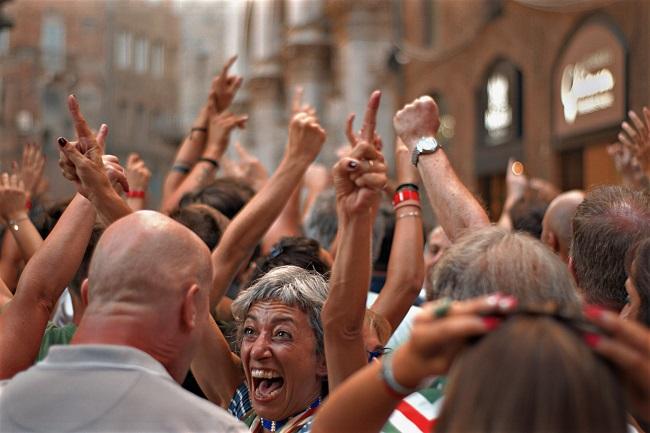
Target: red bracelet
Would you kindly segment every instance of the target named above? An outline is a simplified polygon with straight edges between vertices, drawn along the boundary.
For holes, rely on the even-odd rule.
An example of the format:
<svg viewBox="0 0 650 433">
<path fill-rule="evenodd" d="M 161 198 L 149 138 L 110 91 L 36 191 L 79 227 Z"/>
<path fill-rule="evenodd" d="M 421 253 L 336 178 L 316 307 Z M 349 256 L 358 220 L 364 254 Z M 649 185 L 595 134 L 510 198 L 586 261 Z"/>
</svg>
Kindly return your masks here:
<svg viewBox="0 0 650 433">
<path fill-rule="evenodd" d="M 145 191 L 141 190 L 131 190 L 126 193 L 126 197 L 129 198 L 137 198 L 144 199 L 145 195 Z"/>
<path fill-rule="evenodd" d="M 411 189 L 405 189 L 396 192 L 393 197 L 393 206 L 396 207 L 401 203 L 407 201 L 413 200 L 419 203 L 420 201 L 419 192 Z"/>
</svg>

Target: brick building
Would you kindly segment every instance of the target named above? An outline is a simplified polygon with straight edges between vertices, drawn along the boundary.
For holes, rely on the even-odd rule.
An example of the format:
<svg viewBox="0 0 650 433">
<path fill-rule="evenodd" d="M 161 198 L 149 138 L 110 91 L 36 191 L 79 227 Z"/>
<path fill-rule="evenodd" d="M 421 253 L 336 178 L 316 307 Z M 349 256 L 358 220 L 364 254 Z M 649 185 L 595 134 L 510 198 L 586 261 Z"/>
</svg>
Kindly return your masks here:
<svg viewBox="0 0 650 433">
<path fill-rule="evenodd" d="M 587 188 L 597 184 L 619 182 L 613 164 L 606 152 L 606 145 L 614 141 L 628 109 L 637 110 L 650 103 L 650 2 L 639 0 L 613 1 L 609 0 L 571 1 L 504 0 L 446 1 L 419 0 L 402 2 L 402 35 L 397 56 L 403 65 L 404 102 L 426 93 L 435 95 L 445 116 L 442 135 L 454 164 L 464 181 L 483 197 L 494 215 L 498 214 L 504 192 L 504 175 L 508 157 L 512 155 L 524 162 L 529 175 L 548 179 L 561 188 Z"/>
<path fill-rule="evenodd" d="M 44 1 L 14 1 L 5 6 L 6 13 L 14 22 L 14 28 L 0 35 L 0 160 L 5 161 L 17 158 L 24 142 L 31 141 L 41 142 L 50 161 L 56 160 L 55 138 L 60 135 L 73 136 L 72 126 L 66 106 L 66 96 L 71 93 L 76 94 L 91 126 L 98 127 L 101 122 L 108 123 L 110 131 L 106 150 L 123 158 L 131 151 L 138 151 L 151 167 L 155 175 L 152 181 L 152 202 L 156 202 L 160 192 L 162 177 L 171 159 L 178 136 L 177 127 L 177 80 L 178 20 L 170 2 L 111 0 L 72 2 L 65 0 Z M 48 176 L 54 196 L 58 197 L 70 194 L 71 186 L 59 175 L 57 164 L 48 164 Z"/>
</svg>

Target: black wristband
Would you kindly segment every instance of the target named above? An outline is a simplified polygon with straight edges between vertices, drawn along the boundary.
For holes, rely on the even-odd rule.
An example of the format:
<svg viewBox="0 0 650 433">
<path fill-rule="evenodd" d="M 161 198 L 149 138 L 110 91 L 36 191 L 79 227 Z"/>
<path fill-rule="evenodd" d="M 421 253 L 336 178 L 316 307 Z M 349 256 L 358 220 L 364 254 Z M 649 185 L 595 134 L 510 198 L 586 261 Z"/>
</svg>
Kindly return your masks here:
<svg viewBox="0 0 650 433">
<path fill-rule="evenodd" d="M 217 160 L 216 159 L 206 158 L 202 158 L 204 157 L 198 159 L 199 162 L 205 162 L 209 163 L 216 169 L 220 168 L 219 167 L 219 164 Z"/>
<path fill-rule="evenodd" d="M 192 127 L 191 129 L 191 133 L 196 131 L 198 132 L 202 132 L 206 133 L 208 132 L 208 128 L 204 127 Z"/>
<path fill-rule="evenodd" d="M 411 189 L 415 191 L 419 191 L 419 187 L 416 184 L 412 183 L 405 183 L 401 184 L 397 187 L 396 192 L 398 192 L 403 189 Z"/>
</svg>

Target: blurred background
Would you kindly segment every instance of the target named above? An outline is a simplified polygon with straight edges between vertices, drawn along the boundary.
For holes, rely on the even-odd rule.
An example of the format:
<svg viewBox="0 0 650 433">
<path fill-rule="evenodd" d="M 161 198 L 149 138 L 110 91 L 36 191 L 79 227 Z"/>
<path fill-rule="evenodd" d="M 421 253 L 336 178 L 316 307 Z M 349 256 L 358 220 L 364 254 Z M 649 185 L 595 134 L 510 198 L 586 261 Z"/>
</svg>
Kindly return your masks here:
<svg viewBox="0 0 650 433">
<path fill-rule="evenodd" d="M 344 139 L 344 123 L 348 112 L 362 113 L 369 93 L 377 88 L 383 91 L 378 130 L 383 137 L 389 161 L 394 138 L 391 117 L 403 104 L 425 93 L 433 96 L 441 107 L 442 123 L 439 137 L 463 181 L 482 197 L 493 217 L 499 215 L 505 192 L 505 171 L 510 155 L 524 163 L 527 175 L 546 179 L 562 190 L 620 181 L 605 147 L 614 141 L 628 110 L 650 104 L 650 0 L 119 0 L 0 0 L 0 160 L 5 164 L 19 157 L 24 142 L 41 143 L 50 162 L 46 172 L 54 197 L 68 195 L 72 188 L 58 173 L 55 138 L 74 135 L 64 99 L 74 92 L 88 120 L 97 127 L 104 121 L 110 128 L 107 152 L 125 158 L 130 151 L 138 151 L 152 170 L 151 194 L 155 205 L 176 149 L 207 96 L 210 81 L 230 55 L 240 55 L 233 71 L 246 79 L 232 110 L 251 115 L 247 129 L 236 136 L 272 170 L 283 153 L 292 91 L 297 84 L 305 87 L 305 101 L 315 106 L 329 135 L 320 162 L 331 163 Z"/>
</svg>

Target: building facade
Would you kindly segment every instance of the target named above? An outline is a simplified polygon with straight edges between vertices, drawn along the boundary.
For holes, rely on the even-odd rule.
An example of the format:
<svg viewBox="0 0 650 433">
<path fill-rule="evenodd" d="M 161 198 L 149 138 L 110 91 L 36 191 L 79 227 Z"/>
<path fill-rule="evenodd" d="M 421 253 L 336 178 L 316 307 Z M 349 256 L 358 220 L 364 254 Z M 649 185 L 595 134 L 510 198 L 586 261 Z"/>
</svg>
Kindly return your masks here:
<svg viewBox="0 0 650 433">
<path fill-rule="evenodd" d="M 91 125 L 97 129 L 102 121 L 110 126 L 106 152 L 125 158 L 129 152 L 138 151 L 154 172 L 151 188 L 153 203 L 159 198 L 163 176 L 169 165 L 179 133 L 178 123 L 177 66 L 176 60 L 179 37 L 178 19 L 170 2 L 107 0 L 87 2 L 72 2 L 64 0 L 44 1 L 13 1 L 4 8 L 14 22 L 14 28 L 0 36 L 0 160 L 5 161 L 18 158 L 23 144 L 30 141 L 41 143 L 49 160 L 54 162 L 58 158 L 54 140 L 60 135 L 73 136 L 72 123 L 66 107 L 66 95 L 73 93 L 78 97 L 84 114 Z M 47 174 L 54 197 L 62 197 L 72 192 L 71 186 L 59 175 L 57 164 L 48 164 Z"/>
<path fill-rule="evenodd" d="M 650 102 L 650 30 L 650 3 L 642 0 L 617 1 L 607 0 L 546 1 L 528 0 L 479 0 L 468 2 L 422 0 L 403 2 L 403 32 L 399 54 L 404 64 L 404 102 L 423 94 L 435 95 L 449 123 L 455 126 L 447 149 L 463 180 L 484 198 L 494 217 L 498 215 L 505 191 L 504 180 L 508 157 L 513 156 L 524 163 L 528 175 L 549 180 L 561 189 L 586 188 L 599 184 L 620 182 L 605 146 L 614 142 L 629 108 L 638 111 Z"/>
<path fill-rule="evenodd" d="M 391 120 L 399 98 L 395 93 L 395 75 L 388 66 L 393 46 L 392 3 L 388 1 L 300 0 L 223 0 L 212 2 L 184 2 L 181 7 L 183 48 L 180 63 L 186 65 L 187 73 L 192 79 L 182 82 L 180 89 L 184 128 L 189 128 L 193 117 L 205 99 L 210 80 L 227 58 L 237 53 L 239 57 L 232 71 L 244 77 L 245 82 L 236 99 L 233 110 L 251 115 L 247 128 L 236 136 L 271 169 L 277 165 L 284 151 L 293 92 L 297 85 L 304 87 L 304 101 L 316 107 L 321 122 L 327 130 L 328 138 L 319 160 L 329 164 L 335 161 L 337 148 L 345 143 L 344 128 L 347 115 L 356 111 L 358 128 L 370 93 L 375 89 L 381 89 L 384 93 L 380 113 L 379 131 L 390 150 L 394 137 Z"/>
</svg>

